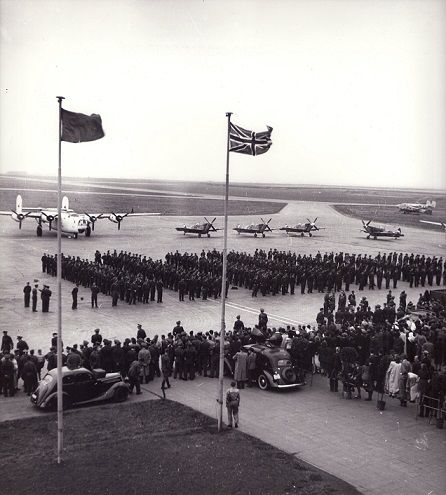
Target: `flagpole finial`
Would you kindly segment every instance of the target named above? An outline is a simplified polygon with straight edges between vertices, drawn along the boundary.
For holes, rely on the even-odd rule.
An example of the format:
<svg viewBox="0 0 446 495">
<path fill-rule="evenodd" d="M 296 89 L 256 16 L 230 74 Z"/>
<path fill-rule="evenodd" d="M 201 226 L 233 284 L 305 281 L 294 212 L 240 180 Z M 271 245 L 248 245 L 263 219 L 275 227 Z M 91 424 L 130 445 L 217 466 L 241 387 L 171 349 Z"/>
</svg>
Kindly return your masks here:
<svg viewBox="0 0 446 495">
<path fill-rule="evenodd" d="M 230 117 L 233 113 L 234 112 L 226 112 L 226 117 Z"/>
<path fill-rule="evenodd" d="M 59 102 L 64 99 L 66 98 L 62 96 L 56 96 L 56 98 L 57 98 Z"/>
</svg>

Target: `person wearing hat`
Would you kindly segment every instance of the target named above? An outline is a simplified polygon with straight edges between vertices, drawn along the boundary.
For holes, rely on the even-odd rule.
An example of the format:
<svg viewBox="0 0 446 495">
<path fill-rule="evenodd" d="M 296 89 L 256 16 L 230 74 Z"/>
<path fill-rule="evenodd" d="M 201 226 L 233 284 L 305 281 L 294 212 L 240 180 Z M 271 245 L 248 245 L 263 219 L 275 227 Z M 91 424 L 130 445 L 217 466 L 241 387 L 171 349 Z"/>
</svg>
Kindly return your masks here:
<svg viewBox="0 0 446 495">
<path fill-rule="evenodd" d="M 145 339 L 147 336 L 145 330 L 143 329 L 141 324 L 137 324 L 137 332 L 136 339 Z"/>
<path fill-rule="evenodd" d="M 29 350 L 29 347 L 25 340 L 23 340 L 23 337 L 19 335 L 17 337 L 17 341 L 16 348 L 18 351 L 20 356 L 21 355 L 26 351 Z"/>
<path fill-rule="evenodd" d="M 244 324 L 242 320 L 240 318 L 242 317 L 239 315 L 236 316 L 236 322 L 235 320 L 233 328 L 236 332 L 244 330 Z"/>
<path fill-rule="evenodd" d="M 258 314 L 259 323 L 258 325 L 260 330 L 266 330 L 268 321 L 268 317 L 263 308 L 261 308 L 260 311 L 259 316 Z"/>
<path fill-rule="evenodd" d="M 37 312 L 38 291 L 38 284 L 35 284 L 33 289 L 32 290 L 32 310 L 33 312 Z"/>
<path fill-rule="evenodd" d="M 91 337 L 91 342 L 93 345 L 98 344 L 100 345 L 102 342 L 102 335 L 100 334 L 100 330 L 101 329 L 97 328 L 94 330 L 94 334 Z"/>
<path fill-rule="evenodd" d="M 5 397 L 14 396 L 15 392 L 14 379 L 14 365 L 11 359 L 11 355 L 9 353 L 5 353 L 4 357 L 0 361 L 0 373 L 2 377 L 1 388 L 0 392 L 2 392 Z"/>
<path fill-rule="evenodd" d="M 72 308 L 73 310 L 77 309 L 78 299 L 78 284 L 76 284 L 74 288 L 73 288 L 71 292 L 72 296 Z"/>
<path fill-rule="evenodd" d="M 178 334 L 179 335 L 184 332 L 184 329 L 182 325 L 181 327 L 181 322 L 179 319 L 176 323 L 176 326 L 173 328 L 172 333 L 175 338 Z"/>
<path fill-rule="evenodd" d="M 49 305 L 52 292 L 47 285 L 44 285 L 43 289 L 39 289 L 41 293 L 42 308 L 42 312 L 49 312 Z"/>
<path fill-rule="evenodd" d="M 8 331 L 4 330 L 1 345 L 1 352 L 5 354 L 9 354 L 11 350 L 12 350 L 14 346 L 12 338 L 8 335 Z"/>
<path fill-rule="evenodd" d="M 23 290 L 24 296 L 24 307 L 27 308 L 30 306 L 30 302 L 31 290 L 30 282 L 27 282 Z"/>
</svg>

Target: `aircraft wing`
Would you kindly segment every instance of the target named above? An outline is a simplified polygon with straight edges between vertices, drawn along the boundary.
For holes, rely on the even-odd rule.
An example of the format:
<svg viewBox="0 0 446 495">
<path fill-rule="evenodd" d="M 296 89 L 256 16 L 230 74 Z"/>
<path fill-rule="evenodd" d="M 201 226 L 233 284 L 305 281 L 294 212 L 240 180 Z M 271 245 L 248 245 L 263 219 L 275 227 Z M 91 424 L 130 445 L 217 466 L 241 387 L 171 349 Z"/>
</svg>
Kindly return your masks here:
<svg viewBox="0 0 446 495">
<path fill-rule="evenodd" d="M 433 221 L 421 220 L 420 221 L 420 222 L 425 223 L 441 226 L 445 227 L 445 223 Z"/>
<path fill-rule="evenodd" d="M 41 218 L 42 216 L 42 209 L 36 209 L 36 211 L 29 211 L 23 210 L 23 215 L 28 218 Z M 10 216 L 15 212 L 12 210 L 8 211 L 0 211 L 0 215 L 5 216 Z M 46 218 L 42 218 L 43 221 Z"/>
<path fill-rule="evenodd" d="M 116 213 L 112 212 L 110 213 L 86 213 L 84 214 L 88 216 L 86 217 L 93 217 L 97 219 L 97 220 L 104 219 L 109 219 L 115 217 L 122 217 L 122 218 L 126 217 L 149 216 L 157 216 L 162 214 L 160 213 L 149 212 L 135 213 Z"/>
</svg>

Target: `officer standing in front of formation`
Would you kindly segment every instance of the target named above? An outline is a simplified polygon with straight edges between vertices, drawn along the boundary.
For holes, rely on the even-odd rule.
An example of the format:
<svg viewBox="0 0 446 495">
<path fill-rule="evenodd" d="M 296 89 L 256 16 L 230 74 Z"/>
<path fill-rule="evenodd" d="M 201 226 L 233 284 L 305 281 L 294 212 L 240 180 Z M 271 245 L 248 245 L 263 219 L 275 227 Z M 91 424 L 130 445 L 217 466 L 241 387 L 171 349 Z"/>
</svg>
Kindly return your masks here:
<svg viewBox="0 0 446 495">
<path fill-rule="evenodd" d="M 42 312 L 49 312 L 49 306 L 50 298 L 52 294 L 51 289 L 50 291 L 49 286 L 45 285 L 44 285 L 43 289 L 40 290 L 41 294 L 42 306 Z"/>
<path fill-rule="evenodd" d="M 38 284 L 36 284 L 32 290 L 32 310 L 33 312 L 37 312 L 38 291 Z"/>
<path fill-rule="evenodd" d="M 72 308 L 73 310 L 77 309 L 78 299 L 78 286 L 76 283 L 76 285 L 72 290 L 71 295 L 72 293 Z"/>
<path fill-rule="evenodd" d="M 29 282 L 27 282 L 23 290 L 24 296 L 24 307 L 27 308 L 30 306 L 31 287 Z"/>
<path fill-rule="evenodd" d="M 99 290 L 98 286 L 94 283 L 93 284 L 91 287 L 91 307 L 94 308 L 98 308 L 97 300 L 97 296 L 99 292 Z"/>
</svg>

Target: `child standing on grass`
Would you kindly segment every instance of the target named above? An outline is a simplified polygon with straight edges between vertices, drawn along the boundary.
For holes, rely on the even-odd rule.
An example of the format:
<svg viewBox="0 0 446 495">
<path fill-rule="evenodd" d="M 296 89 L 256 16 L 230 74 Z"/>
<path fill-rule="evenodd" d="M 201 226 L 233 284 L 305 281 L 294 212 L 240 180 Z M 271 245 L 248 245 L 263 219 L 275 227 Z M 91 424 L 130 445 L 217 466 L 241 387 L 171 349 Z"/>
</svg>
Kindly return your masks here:
<svg viewBox="0 0 446 495">
<path fill-rule="evenodd" d="M 231 385 L 226 394 L 226 404 L 228 415 L 228 427 L 232 428 L 233 420 L 234 422 L 235 428 L 238 428 L 239 418 L 238 412 L 239 412 L 240 397 L 240 393 L 236 386 L 236 382 L 232 380 Z"/>
</svg>

